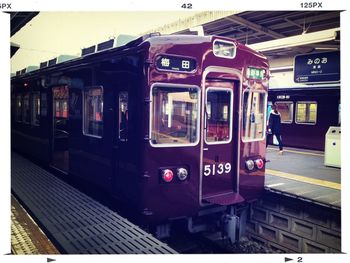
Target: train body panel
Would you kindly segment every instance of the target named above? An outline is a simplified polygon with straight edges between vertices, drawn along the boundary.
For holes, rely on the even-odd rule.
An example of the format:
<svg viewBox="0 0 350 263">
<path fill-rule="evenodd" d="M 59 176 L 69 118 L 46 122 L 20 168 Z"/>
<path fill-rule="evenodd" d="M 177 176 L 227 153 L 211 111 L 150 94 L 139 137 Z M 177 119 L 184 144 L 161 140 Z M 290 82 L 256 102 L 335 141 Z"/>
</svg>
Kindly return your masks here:
<svg viewBox="0 0 350 263">
<path fill-rule="evenodd" d="M 265 160 L 265 133 L 268 78 L 268 64 L 265 57 L 230 39 L 217 37 L 173 36 L 157 36 L 135 40 L 123 47 L 105 51 L 36 71 L 12 79 L 12 144 L 13 148 L 31 155 L 35 158 L 64 172 L 100 186 L 130 205 L 142 222 L 157 224 L 173 219 L 193 217 L 201 210 L 213 206 L 229 206 L 258 198 L 264 186 L 264 165 L 260 167 L 257 162 Z M 27 116 L 26 110 L 30 112 L 29 124 L 25 120 Z M 247 164 L 252 162 L 254 167 L 247 168 Z"/>
</svg>

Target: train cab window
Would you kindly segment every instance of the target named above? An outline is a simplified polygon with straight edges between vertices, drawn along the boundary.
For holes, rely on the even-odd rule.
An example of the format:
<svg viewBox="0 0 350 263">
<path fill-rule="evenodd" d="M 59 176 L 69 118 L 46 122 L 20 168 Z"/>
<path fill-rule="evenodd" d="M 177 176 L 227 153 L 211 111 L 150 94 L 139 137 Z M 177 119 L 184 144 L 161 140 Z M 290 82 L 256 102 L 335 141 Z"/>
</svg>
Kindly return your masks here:
<svg viewBox="0 0 350 263">
<path fill-rule="evenodd" d="M 274 103 L 278 106 L 277 107 L 279 112 L 280 112 L 281 116 L 281 123 L 289 124 L 293 122 L 293 118 L 294 108 L 293 102 L 285 101 L 278 101 Z"/>
<path fill-rule="evenodd" d="M 24 94 L 23 99 L 23 122 L 29 124 L 30 122 L 30 95 L 31 94 L 28 93 Z"/>
<path fill-rule="evenodd" d="M 266 92 L 258 91 L 245 91 L 243 95 L 243 138 L 242 138 L 244 142 L 251 141 L 256 141 L 265 139 L 266 121 L 266 114 L 267 94 Z"/>
<path fill-rule="evenodd" d="M 307 124 L 312 125 L 316 124 L 317 120 L 317 102 L 310 102 L 300 101 L 296 103 L 296 109 L 295 122 L 298 124 Z"/>
<path fill-rule="evenodd" d="M 16 97 L 15 112 L 15 121 L 18 122 L 22 122 L 22 97 L 21 95 L 17 95 Z"/>
<path fill-rule="evenodd" d="M 119 95 L 119 140 L 124 142 L 127 141 L 128 135 L 128 92 L 120 92 Z"/>
<path fill-rule="evenodd" d="M 31 114 L 32 112 L 31 123 L 32 125 L 37 126 L 40 124 L 40 93 L 38 92 L 34 92 L 32 95 L 32 103 Z"/>
<path fill-rule="evenodd" d="M 83 131 L 84 135 L 86 135 L 101 138 L 103 133 L 103 91 L 102 87 L 93 87 L 91 88 L 87 88 L 84 92 L 84 103 Z"/>
<path fill-rule="evenodd" d="M 157 85 L 152 87 L 151 122 L 151 145 L 156 147 L 175 146 L 185 146 L 196 145 L 199 140 L 199 87 L 189 86 L 177 87 L 173 86 L 169 87 Z"/>
<path fill-rule="evenodd" d="M 219 88 L 208 88 L 206 95 L 206 127 L 205 140 L 207 144 L 213 144 L 229 142 L 231 139 L 232 122 L 231 118 L 232 106 L 232 90 L 228 89 Z"/>
</svg>

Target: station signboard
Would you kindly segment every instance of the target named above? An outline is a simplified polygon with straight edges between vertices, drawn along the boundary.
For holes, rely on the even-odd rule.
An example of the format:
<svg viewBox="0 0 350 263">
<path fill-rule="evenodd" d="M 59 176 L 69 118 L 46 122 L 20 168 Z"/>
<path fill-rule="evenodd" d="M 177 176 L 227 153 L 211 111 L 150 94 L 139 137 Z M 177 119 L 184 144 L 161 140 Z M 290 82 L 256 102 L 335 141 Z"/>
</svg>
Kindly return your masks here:
<svg viewBox="0 0 350 263">
<path fill-rule="evenodd" d="M 319 83 L 340 82 L 340 51 L 333 51 L 329 52 L 316 53 L 300 55 L 296 56 L 294 60 L 294 83 Z"/>
</svg>

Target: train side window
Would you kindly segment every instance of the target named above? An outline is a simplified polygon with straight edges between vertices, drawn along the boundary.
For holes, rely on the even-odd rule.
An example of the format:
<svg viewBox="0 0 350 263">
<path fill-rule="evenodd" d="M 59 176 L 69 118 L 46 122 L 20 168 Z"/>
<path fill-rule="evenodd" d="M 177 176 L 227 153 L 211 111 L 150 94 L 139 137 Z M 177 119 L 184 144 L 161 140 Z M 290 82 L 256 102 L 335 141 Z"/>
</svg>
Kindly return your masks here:
<svg viewBox="0 0 350 263">
<path fill-rule="evenodd" d="M 206 129 L 205 140 L 207 144 L 211 144 L 226 143 L 231 141 L 232 133 L 232 107 L 233 109 L 232 100 L 233 102 L 232 90 L 228 89 L 219 88 L 208 88 L 206 94 Z"/>
<path fill-rule="evenodd" d="M 39 126 L 40 124 L 40 92 L 35 92 L 33 93 L 32 94 L 32 104 L 31 113 L 32 115 L 31 120 L 31 124 L 35 126 Z"/>
<path fill-rule="evenodd" d="M 122 141 L 126 142 L 128 139 L 128 92 L 122 91 L 124 92 L 119 92 L 119 99 L 118 97 L 119 103 L 118 102 L 119 108 L 119 127 L 118 132 L 119 136 L 119 140 Z"/>
<path fill-rule="evenodd" d="M 54 87 L 53 89 L 54 109 L 55 118 L 60 120 L 63 121 L 66 119 L 68 119 L 68 86 L 61 86 L 57 87 Z"/>
<path fill-rule="evenodd" d="M 266 110 L 267 102 L 267 93 L 263 91 L 254 91 L 246 90 L 243 94 L 243 136 L 242 138 L 244 142 L 255 141 L 263 140 L 265 138 L 266 124 L 266 116 L 267 108 Z"/>
<path fill-rule="evenodd" d="M 17 96 L 16 94 L 15 115 L 15 121 L 18 122 L 22 122 L 22 97 L 19 93 Z"/>
<path fill-rule="evenodd" d="M 154 85 L 151 91 L 152 93 L 150 135 L 151 133 L 151 145 L 155 147 L 188 146 L 196 145 L 199 141 L 199 96 L 200 98 L 199 88 L 195 86 L 183 85 L 176 85 L 166 86 Z"/>
<path fill-rule="evenodd" d="M 294 109 L 294 105 L 293 102 L 289 101 L 278 101 L 274 103 L 278 106 L 277 107 L 279 112 L 280 112 L 281 116 L 281 123 L 290 124 L 293 122 Z"/>
<path fill-rule="evenodd" d="M 103 91 L 102 87 L 88 87 L 84 92 L 83 100 L 84 98 L 83 107 L 83 134 L 89 136 L 101 138 L 103 133 Z"/>
<path fill-rule="evenodd" d="M 31 94 L 28 93 L 24 94 L 23 99 L 23 122 L 29 124 L 30 122 L 30 95 Z"/>
<path fill-rule="evenodd" d="M 296 106 L 295 123 L 300 124 L 315 125 L 317 121 L 317 102 L 307 101 L 300 101 L 296 102 Z"/>
</svg>

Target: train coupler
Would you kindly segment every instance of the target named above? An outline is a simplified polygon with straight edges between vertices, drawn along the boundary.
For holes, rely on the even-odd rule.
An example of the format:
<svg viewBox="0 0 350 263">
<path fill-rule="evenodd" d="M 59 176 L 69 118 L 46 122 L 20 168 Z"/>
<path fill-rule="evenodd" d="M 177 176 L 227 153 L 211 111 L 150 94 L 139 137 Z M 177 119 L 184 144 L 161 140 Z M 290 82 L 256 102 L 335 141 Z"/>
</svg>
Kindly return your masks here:
<svg viewBox="0 0 350 263">
<path fill-rule="evenodd" d="M 223 215 L 221 219 L 222 232 L 222 236 L 223 238 L 227 238 L 231 244 L 238 242 L 245 233 L 246 224 L 247 218 L 248 206 L 244 206 L 240 208 L 235 210 L 232 206 L 230 212 Z"/>
<path fill-rule="evenodd" d="M 225 214 L 222 218 L 222 235 L 224 238 L 228 238 L 228 239 L 232 245 L 233 244 L 239 240 L 239 234 L 238 236 L 239 226 L 239 221 L 240 221 L 239 217 L 235 215 Z"/>
</svg>

